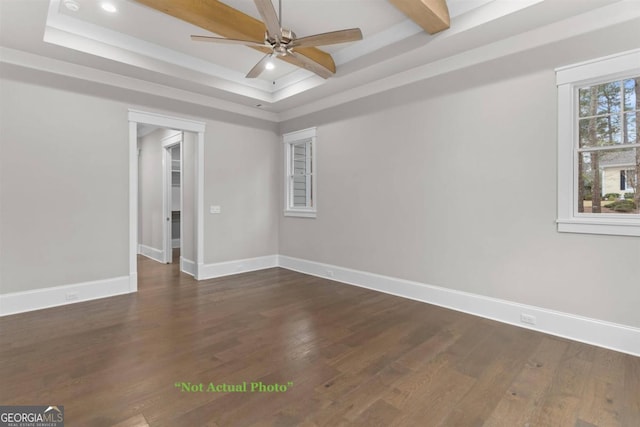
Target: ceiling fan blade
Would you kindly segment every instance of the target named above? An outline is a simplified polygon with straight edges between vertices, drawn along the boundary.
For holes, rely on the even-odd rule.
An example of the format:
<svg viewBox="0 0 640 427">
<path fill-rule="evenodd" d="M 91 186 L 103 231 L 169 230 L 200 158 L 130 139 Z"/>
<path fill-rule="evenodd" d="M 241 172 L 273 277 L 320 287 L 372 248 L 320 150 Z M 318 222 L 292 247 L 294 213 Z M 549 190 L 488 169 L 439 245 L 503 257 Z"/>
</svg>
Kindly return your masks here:
<svg viewBox="0 0 640 427">
<path fill-rule="evenodd" d="M 272 2 L 271 0 L 254 0 L 256 6 L 267 28 L 267 31 L 269 38 L 280 38 L 281 32 L 281 28 L 279 20 Z"/>
<path fill-rule="evenodd" d="M 217 37 L 191 35 L 191 40 L 226 44 L 239 44 L 248 46 L 253 47 L 265 47 L 264 43 L 260 43 L 253 41 L 247 40 L 233 39 Z"/>
<path fill-rule="evenodd" d="M 290 58 L 295 65 L 313 72 L 318 75 L 325 79 L 327 79 L 333 75 L 333 72 L 320 64 L 309 58 L 304 55 L 294 52 L 296 51 L 288 50 L 286 57 Z"/>
<path fill-rule="evenodd" d="M 289 46 L 296 47 L 311 47 L 329 45 L 355 41 L 362 40 L 363 37 L 360 28 L 351 28 L 353 29 L 348 29 L 324 33 L 300 38 L 293 41 Z"/>
<path fill-rule="evenodd" d="M 266 55 L 251 69 L 246 76 L 246 78 L 255 78 L 259 76 L 265 69 L 267 64 L 273 55 L 270 53 Z"/>
</svg>

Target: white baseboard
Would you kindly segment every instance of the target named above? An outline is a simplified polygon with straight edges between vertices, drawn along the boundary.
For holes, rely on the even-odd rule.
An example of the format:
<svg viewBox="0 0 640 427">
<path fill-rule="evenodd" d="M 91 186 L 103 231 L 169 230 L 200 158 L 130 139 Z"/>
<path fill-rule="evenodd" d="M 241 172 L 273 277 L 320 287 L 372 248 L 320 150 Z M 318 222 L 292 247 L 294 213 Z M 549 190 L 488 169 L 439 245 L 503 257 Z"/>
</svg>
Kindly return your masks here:
<svg viewBox="0 0 640 427">
<path fill-rule="evenodd" d="M 201 265 L 198 270 L 198 280 L 202 280 L 259 270 L 264 269 L 278 267 L 278 255 L 269 255 L 260 257 L 237 260 Z"/>
<path fill-rule="evenodd" d="M 137 292 L 138 290 L 138 281 L 137 272 L 131 272 L 129 276 L 129 292 Z"/>
<path fill-rule="evenodd" d="M 275 267 L 279 267 L 329 279 L 344 283 L 444 307 L 482 317 L 630 354 L 640 357 L 640 329 L 632 327 L 547 309 L 425 284 L 281 255 L 270 255 L 261 257 L 200 265 L 198 270 L 194 261 L 180 257 L 180 270 L 194 276 L 198 273 L 198 280 L 207 279 Z M 115 278 L 8 294 L 0 294 L 0 316 L 8 315 L 133 292 L 137 290 L 135 276 L 123 276 Z M 524 324 L 520 321 L 522 313 L 536 317 L 536 326 Z"/>
<path fill-rule="evenodd" d="M 146 245 L 138 244 L 138 253 L 151 259 L 164 264 L 164 256 L 163 251 Z"/>
<path fill-rule="evenodd" d="M 131 287 L 131 278 L 128 276 L 122 276 L 108 279 L 86 282 L 28 291 L 4 294 L 0 294 L 0 316 L 8 315 L 47 308 L 80 302 L 107 297 L 124 294 L 132 292 Z"/>
<path fill-rule="evenodd" d="M 279 260 L 280 267 L 390 294 L 436 305 L 525 328 L 535 330 L 553 335 L 626 353 L 640 357 L 640 329 L 632 327 L 580 316 L 483 296 L 376 274 L 280 255 Z M 531 326 L 520 322 L 521 314 L 535 315 L 537 325 Z"/>
<path fill-rule="evenodd" d="M 180 271 L 191 275 L 195 277 L 196 273 L 196 263 L 181 256 L 180 259 Z"/>
<path fill-rule="evenodd" d="M 180 238 L 175 238 L 177 239 L 172 239 L 172 248 L 180 248 Z"/>
</svg>

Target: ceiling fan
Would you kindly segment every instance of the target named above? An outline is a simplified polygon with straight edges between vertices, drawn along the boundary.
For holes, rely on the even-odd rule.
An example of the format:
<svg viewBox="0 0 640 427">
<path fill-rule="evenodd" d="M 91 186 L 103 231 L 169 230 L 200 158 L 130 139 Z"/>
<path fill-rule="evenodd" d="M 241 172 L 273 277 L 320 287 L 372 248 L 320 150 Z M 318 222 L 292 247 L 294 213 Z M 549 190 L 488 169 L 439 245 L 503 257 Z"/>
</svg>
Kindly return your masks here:
<svg viewBox="0 0 640 427">
<path fill-rule="evenodd" d="M 245 78 L 257 78 L 266 68 L 272 57 L 286 58 L 293 64 L 311 71 L 326 79 L 332 76 L 333 72 L 314 60 L 297 52 L 297 48 L 322 46 L 362 40 L 362 31 L 358 28 L 346 29 L 298 38 L 292 30 L 281 28 L 281 20 L 282 14 L 280 9 L 280 19 L 278 16 L 271 0 L 253 0 L 266 26 L 265 38 L 263 43 L 250 40 L 245 40 L 215 37 L 192 35 L 191 39 L 195 41 L 203 41 L 216 43 L 237 44 L 260 48 L 266 48 L 270 50 L 247 74 Z"/>
</svg>

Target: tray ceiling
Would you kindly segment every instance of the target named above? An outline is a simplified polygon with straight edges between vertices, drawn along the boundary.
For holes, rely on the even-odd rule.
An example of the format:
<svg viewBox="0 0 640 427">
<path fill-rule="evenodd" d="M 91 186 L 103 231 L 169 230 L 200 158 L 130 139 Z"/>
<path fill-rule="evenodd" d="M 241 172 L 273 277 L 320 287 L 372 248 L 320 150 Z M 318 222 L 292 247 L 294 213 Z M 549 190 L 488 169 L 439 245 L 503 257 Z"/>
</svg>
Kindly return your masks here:
<svg viewBox="0 0 640 427">
<path fill-rule="evenodd" d="M 4 47 L 62 61 L 123 78 L 135 79 L 180 91 L 185 99 L 192 93 L 194 100 L 210 99 L 276 114 L 292 110 L 327 97 L 337 97 L 346 90 L 352 91 L 360 85 L 374 85 L 417 67 L 454 57 L 458 54 L 598 8 L 617 3 L 613 0 L 584 0 L 580 2 L 563 0 L 448 0 L 452 27 L 431 37 L 386 0 L 282 0 L 283 27 L 291 28 L 299 37 L 345 28 L 360 27 L 364 40 L 321 48 L 332 55 L 337 67 L 337 75 L 325 80 L 308 71 L 278 60 L 273 70 L 267 70 L 258 79 L 245 79 L 245 74 L 264 54 L 247 47 L 193 42 L 189 35 L 215 35 L 207 31 L 131 0 L 109 0 L 118 10 L 114 13 L 105 12 L 98 0 L 75 0 L 79 7 L 76 12 L 65 7 L 64 0 L 1 0 L 0 43 Z M 253 0 L 226 0 L 226 4 L 258 19 L 259 15 Z"/>
</svg>

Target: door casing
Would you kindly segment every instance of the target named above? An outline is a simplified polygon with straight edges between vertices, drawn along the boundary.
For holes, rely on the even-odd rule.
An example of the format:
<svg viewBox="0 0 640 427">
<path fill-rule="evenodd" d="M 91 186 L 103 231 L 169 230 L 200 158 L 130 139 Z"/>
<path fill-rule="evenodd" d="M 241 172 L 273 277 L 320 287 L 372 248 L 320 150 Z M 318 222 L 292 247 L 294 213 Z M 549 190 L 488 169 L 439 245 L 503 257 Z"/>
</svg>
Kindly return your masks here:
<svg viewBox="0 0 640 427">
<path fill-rule="evenodd" d="M 204 222 L 203 214 L 204 206 L 204 151 L 205 123 L 198 121 L 156 113 L 132 109 L 128 109 L 129 129 L 129 288 L 130 292 L 137 292 L 137 251 L 138 229 L 138 166 L 137 127 L 138 123 L 147 124 L 184 131 L 197 133 L 197 143 L 195 149 L 195 179 L 194 212 L 195 266 L 192 274 L 198 281 L 204 264 L 204 243 L 202 238 Z"/>
</svg>

